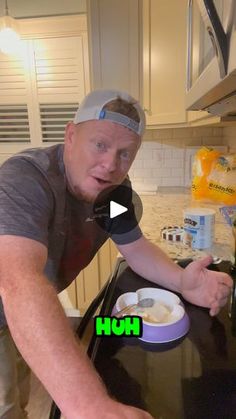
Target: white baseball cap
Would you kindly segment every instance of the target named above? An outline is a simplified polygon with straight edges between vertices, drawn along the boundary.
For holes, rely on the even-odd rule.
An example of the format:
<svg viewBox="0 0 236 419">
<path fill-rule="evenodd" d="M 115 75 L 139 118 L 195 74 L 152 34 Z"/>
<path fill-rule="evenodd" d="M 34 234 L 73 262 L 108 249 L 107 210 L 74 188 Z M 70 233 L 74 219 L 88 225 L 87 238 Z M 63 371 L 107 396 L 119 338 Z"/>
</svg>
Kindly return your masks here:
<svg viewBox="0 0 236 419">
<path fill-rule="evenodd" d="M 109 120 L 116 123 L 124 126 L 130 129 L 139 135 L 143 135 L 145 128 L 146 121 L 145 114 L 142 108 L 136 100 L 131 96 L 127 93 L 123 91 L 113 90 L 108 90 L 98 89 L 100 90 L 95 90 L 88 94 L 81 103 L 75 115 L 73 123 L 78 124 L 86 121 L 93 120 Z M 128 102 L 131 102 L 133 106 L 137 111 L 140 119 L 140 121 L 138 122 L 120 113 L 106 110 L 103 109 L 106 104 L 113 100 L 118 99 L 116 98 L 120 98 Z"/>
</svg>

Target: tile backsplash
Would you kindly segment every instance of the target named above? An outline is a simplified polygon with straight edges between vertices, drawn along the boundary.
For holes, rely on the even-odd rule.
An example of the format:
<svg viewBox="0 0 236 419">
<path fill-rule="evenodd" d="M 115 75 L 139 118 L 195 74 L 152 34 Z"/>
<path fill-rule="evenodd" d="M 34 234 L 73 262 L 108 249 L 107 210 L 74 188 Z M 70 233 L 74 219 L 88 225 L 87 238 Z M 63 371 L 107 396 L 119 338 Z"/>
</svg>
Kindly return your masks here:
<svg viewBox="0 0 236 419">
<path fill-rule="evenodd" d="M 223 130 L 223 136 L 224 142 L 227 146 L 228 145 L 230 152 L 232 152 L 236 153 L 236 126 L 231 126 L 229 127 L 224 127 Z"/>
<path fill-rule="evenodd" d="M 179 187 L 186 186 L 186 171 L 189 167 L 189 161 L 191 154 L 191 150 L 204 145 L 221 146 L 226 145 L 228 140 L 224 138 L 223 127 L 196 127 L 192 128 L 165 129 L 149 130 L 146 131 L 142 145 L 130 170 L 129 174 L 134 188 L 138 192 L 156 192 L 159 187 Z"/>
</svg>

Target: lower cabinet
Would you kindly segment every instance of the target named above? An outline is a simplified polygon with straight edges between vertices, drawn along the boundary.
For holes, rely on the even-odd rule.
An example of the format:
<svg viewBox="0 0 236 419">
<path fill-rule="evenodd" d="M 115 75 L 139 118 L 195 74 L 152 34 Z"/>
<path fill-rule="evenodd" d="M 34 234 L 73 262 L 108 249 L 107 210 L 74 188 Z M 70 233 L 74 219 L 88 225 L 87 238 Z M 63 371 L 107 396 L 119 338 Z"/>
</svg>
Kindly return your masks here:
<svg viewBox="0 0 236 419">
<path fill-rule="evenodd" d="M 82 271 L 80 273 L 76 279 L 67 289 L 68 296 L 73 307 L 79 309 L 82 315 L 85 312 L 91 302 L 96 296 L 107 280 L 113 269 L 115 264 L 118 253 L 118 251 L 114 243 L 109 239 L 100 249 L 88 266 Z"/>
</svg>

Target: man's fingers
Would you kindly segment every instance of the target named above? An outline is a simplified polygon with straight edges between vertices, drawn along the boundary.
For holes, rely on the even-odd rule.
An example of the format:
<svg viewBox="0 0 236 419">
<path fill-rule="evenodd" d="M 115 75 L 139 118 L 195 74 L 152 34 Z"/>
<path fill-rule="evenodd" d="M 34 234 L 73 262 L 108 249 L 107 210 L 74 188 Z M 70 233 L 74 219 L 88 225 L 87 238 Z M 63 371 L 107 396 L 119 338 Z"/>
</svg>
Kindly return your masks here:
<svg viewBox="0 0 236 419">
<path fill-rule="evenodd" d="M 230 294 L 230 288 L 224 284 L 220 284 L 217 291 L 217 295 L 216 293 L 218 299 L 225 298 L 227 298 Z"/>
<path fill-rule="evenodd" d="M 210 308 L 210 315 L 213 316 L 217 315 L 222 307 L 226 305 L 228 301 L 228 296 L 218 299 L 216 299 L 211 303 Z"/>
<path fill-rule="evenodd" d="M 228 274 L 222 273 L 220 278 L 218 279 L 219 283 L 228 287 L 232 288 L 233 284 L 233 280 L 232 279 Z"/>
</svg>

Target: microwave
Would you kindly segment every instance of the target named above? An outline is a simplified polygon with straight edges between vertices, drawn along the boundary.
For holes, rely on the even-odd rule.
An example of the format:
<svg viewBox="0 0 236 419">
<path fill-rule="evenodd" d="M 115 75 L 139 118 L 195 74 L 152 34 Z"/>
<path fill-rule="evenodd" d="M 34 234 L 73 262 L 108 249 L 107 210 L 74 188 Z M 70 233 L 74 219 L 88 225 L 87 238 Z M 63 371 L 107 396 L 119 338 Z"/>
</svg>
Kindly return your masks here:
<svg viewBox="0 0 236 419">
<path fill-rule="evenodd" d="M 187 75 L 186 98 L 186 106 L 187 110 L 203 110 L 207 111 L 211 114 L 221 116 L 221 120 L 225 121 L 236 120 L 236 0 L 189 0 L 188 5 L 188 28 L 187 51 Z"/>
</svg>

